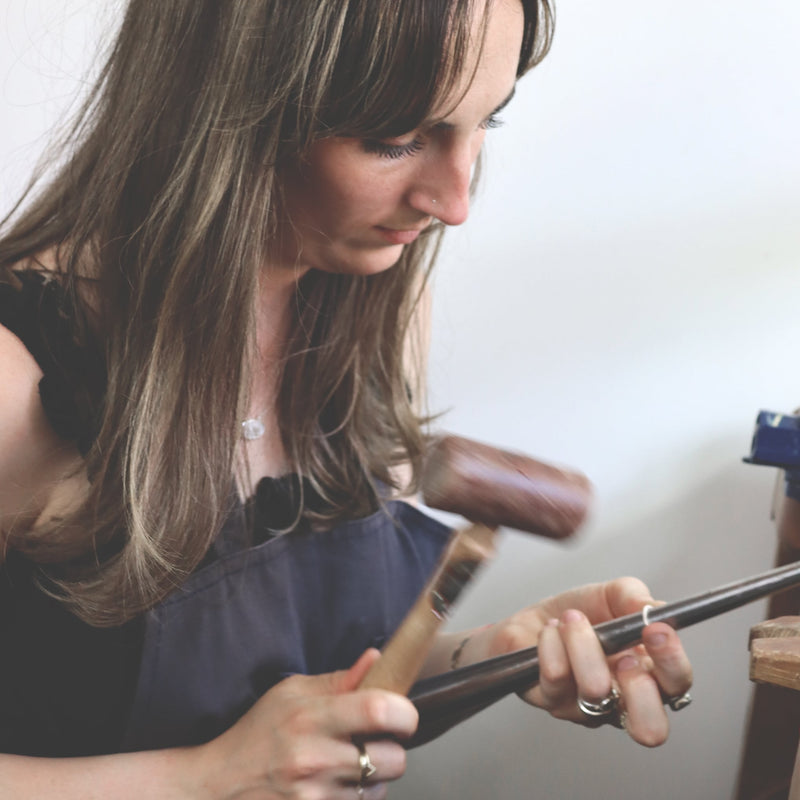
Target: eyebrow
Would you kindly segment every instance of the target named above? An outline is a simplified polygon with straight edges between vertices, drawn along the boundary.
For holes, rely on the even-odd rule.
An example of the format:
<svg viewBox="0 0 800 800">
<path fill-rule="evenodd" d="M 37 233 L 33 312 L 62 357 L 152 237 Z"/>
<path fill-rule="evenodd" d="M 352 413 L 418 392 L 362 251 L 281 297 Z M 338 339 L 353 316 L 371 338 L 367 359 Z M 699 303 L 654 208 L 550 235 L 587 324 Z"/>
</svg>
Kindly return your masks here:
<svg viewBox="0 0 800 800">
<path fill-rule="evenodd" d="M 515 85 L 505 99 L 494 109 L 487 115 L 485 119 L 489 119 L 493 116 L 501 112 L 511 101 L 515 95 L 516 89 L 516 85 Z M 433 120 L 431 126 L 431 127 L 439 130 L 452 130 L 455 126 L 451 123 L 441 120 L 437 121 Z"/>
</svg>

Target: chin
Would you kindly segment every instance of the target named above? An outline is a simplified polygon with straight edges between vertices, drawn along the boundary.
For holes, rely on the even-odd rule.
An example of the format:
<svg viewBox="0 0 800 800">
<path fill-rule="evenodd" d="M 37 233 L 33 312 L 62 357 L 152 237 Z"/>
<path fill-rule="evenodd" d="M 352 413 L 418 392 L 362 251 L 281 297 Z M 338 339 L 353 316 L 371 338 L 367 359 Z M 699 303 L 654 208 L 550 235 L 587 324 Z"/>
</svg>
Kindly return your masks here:
<svg viewBox="0 0 800 800">
<path fill-rule="evenodd" d="M 404 249 L 403 244 L 375 249 L 357 251 L 343 254 L 336 258 L 331 258 L 317 265 L 318 270 L 332 273 L 359 276 L 366 276 L 383 273 L 397 264 L 401 257 Z"/>
</svg>

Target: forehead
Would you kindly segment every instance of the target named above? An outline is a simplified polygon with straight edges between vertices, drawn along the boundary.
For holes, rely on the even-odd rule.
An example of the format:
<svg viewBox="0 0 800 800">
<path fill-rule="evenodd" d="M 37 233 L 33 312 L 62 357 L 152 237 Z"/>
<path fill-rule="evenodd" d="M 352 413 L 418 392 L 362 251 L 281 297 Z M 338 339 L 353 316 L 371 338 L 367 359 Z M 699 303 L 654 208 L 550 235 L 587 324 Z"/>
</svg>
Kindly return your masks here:
<svg viewBox="0 0 800 800">
<path fill-rule="evenodd" d="M 385 0 L 351 0 L 349 7 L 370 18 L 366 22 L 354 11 L 354 24 L 342 29 L 342 42 L 322 95 L 300 98 L 297 105 L 298 156 L 315 140 L 332 136 L 383 138 L 403 135 L 450 114 L 478 78 L 486 85 L 488 76 L 504 84 L 499 91 L 493 91 L 490 105 L 483 110 L 488 115 L 511 91 L 524 59 L 523 36 L 530 38 L 532 18 L 519 0 L 394 0 L 395 10 L 388 13 Z M 286 137 L 288 154 L 293 139 L 291 130 Z M 546 0 L 523 0 L 527 3 Z"/>
<path fill-rule="evenodd" d="M 488 0 L 475 5 L 464 66 L 454 85 L 434 107 L 433 122 L 444 122 L 464 105 L 483 105 L 487 114 L 505 105 L 513 95 L 522 44 L 524 25 L 524 15 L 521 0 Z"/>
</svg>

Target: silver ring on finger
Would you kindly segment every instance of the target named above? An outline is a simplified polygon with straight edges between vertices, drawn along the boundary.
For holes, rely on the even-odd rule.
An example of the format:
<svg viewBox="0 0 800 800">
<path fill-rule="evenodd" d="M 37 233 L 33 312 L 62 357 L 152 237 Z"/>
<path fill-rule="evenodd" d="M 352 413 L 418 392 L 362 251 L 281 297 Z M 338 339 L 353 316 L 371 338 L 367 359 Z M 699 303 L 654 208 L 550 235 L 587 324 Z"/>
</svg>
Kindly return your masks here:
<svg viewBox="0 0 800 800">
<path fill-rule="evenodd" d="M 667 699 L 667 703 L 673 711 L 678 711 L 688 706 L 692 701 L 692 696 L 688 690 L 681 695 L 669 697 Z"/>
<path fill-rule="evenodd" d="M 359 780 L 356 789 L 358 798 L 362 798 L 364 794 L 365 782 L 377 772 L 377 769 L 371 760 L 366 750 L 365 745 L 361 742 L 355 743 L 358 750 L 358 765 L 360 772 Z"/>
<path fill-rule="evenodd" d="M 578 708 L 587 716 L 595 718 L 608 716 L 616 711 L 619 701 L 619 693 L 616 688 L 612 688 L 608 695 L 598 703 L 591 702 L 579 697 L 577 701 Z"/>
</svg>

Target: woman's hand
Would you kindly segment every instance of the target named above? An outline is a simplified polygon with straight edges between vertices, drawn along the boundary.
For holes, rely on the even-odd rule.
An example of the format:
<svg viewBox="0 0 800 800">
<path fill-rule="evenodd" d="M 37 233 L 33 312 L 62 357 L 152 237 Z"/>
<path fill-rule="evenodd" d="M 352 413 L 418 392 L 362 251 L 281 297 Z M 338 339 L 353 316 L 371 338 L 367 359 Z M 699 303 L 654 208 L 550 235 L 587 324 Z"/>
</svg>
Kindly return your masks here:
<svg viewBox="0 0 800 800">
<path fill-rule="evenodd" d="M 376 650 L 368 650 L 349 670 L 320 676 L 295 676 L 284 680 L 264 695 L 246 715 L 221 736 L 199 749 L 197 763 L 202 773 L 203 796 L 228 800 L 320 799 L 335 800 L 378 799 L 386 796 L 386 782 L 399 778 L 405 772 L 405 751 L 401 745 L 384 737 L 408 737 L 416 730 L 418 716 L 413 704 L 402 696 L 376 689 L 356 691 L 368 668 L 380 656 Z M 354 741 L 367 741 L 365 750 L 376 771 L 361 784 L 360 752 Z"/>
<path fill-rule="evenodd" d="M 553 716 L 593 727 L 606 722 L 621 725 L 634 740 L 646 746 L 658 746 L 666 740 L 670 726 L 664 703 L 683 696 L 692 685 L 692 670 L 677 633 L 665 623 L 653 623 L 643 630 L 643 644 L 609 657 L 604 654 L 591 625 L 636 612 L 654 602 L 646 586 L 636 578 L 623 578 L 606 583 L 588 585 L 547 599 L 497 624 L 488 643 L 488 655 L 495 656 L 537 644 L 540 662 L 540 683 L 521 695 L 528 702 L 549 711 Z M 590 716 L 580 709 L 578 700 L 597 705 L 611 695 L 613 689 L 619 694 L 616 711 L 606 716 Z"/>
</svg>

